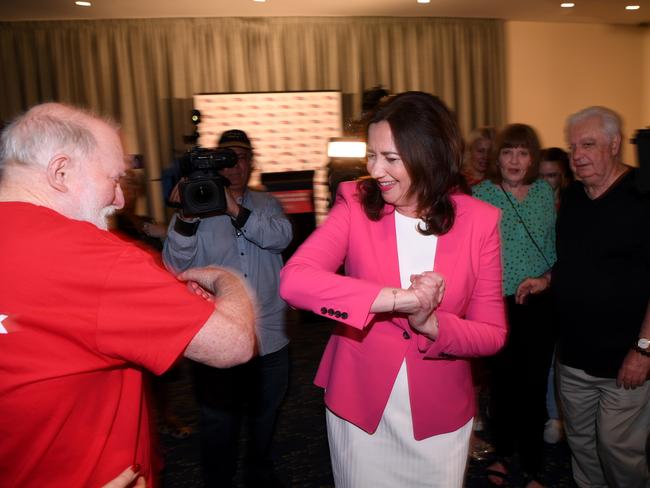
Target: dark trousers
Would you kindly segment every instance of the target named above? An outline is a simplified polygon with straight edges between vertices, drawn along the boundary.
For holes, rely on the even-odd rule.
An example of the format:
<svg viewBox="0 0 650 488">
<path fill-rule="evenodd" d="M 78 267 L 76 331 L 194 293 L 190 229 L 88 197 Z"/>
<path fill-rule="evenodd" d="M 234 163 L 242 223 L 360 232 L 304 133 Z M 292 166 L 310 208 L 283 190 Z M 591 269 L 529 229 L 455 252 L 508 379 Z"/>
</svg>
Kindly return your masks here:
<svg viewBox="0 0 650 488">
<path fill-rule="evenodd" d="M 239 437 L 243 419 L 247 418 L 248 434 L 244 470 L 245 482 L 250 486 L 264 486 L 273 473 L 271 446 L 278 410 L 288 388 L 289 364 L 288 345 L 276 352 L 255 358 L 245 364 L 228 369 L 218 369 L 196 364 L 194 369 L 196 389 L 201 412 L 200 431 L 202 450 L 202 466 L 206 488 L 231 487 L 237 466 Z"/>
<path fill-rule="evenodd" d="M 489 360 L 491 371 L 490 410 L 490 422 L 496 453 L 501 458 L 507 458 L 518 452 L 522 470 L 530 477 L 537 478 L 542 469 L 543 435 L 546 413 L 545 401 L 547 384 L 547 378 L 555 341 L 555 335 L 551 300 L 548 294 L 537 296 L 530 296 L 525 305 L 516 305 L 513 295 L 506 297 L 507 314 L 510 330 L 504 349 Z"/>
</svg>

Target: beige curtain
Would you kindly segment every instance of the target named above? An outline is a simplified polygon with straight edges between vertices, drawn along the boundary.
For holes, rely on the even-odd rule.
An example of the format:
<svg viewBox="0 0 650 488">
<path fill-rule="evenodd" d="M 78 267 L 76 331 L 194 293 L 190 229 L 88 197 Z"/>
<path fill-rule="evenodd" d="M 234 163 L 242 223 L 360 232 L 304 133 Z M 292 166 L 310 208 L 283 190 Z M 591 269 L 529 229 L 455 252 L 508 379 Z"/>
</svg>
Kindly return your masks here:
<svg viewBox="0 0 650 488">
<path fill-rule="evenodd" d="M 82 105 L 117 119 L 122 125 L 129 153 L 143 153 L 149 180 L 150 210 L 157 219 L 163 219 L 165 213 L 158 180 L 161 170 L 169 164 L 174 148 L 181 147 L 181 135 L 189 131 L 188 117 L 194 93 L 327 90 L 339 90 L 350 97 L 354 116 L 359 113 L 362 90 L 375 85 L 382 85 L 392 91 L 421 90 L 437 94 L 456 111 L 464 133 L 479 125 L 502 125 L 505 115 L 505 84 L 503 23 L 494 20 L 417 18 L 292 18 L 222 18 L 33 22 L 0 23 L 0 118 L 7 120 L 33 104 L 53 100 Z"/>
</svg>

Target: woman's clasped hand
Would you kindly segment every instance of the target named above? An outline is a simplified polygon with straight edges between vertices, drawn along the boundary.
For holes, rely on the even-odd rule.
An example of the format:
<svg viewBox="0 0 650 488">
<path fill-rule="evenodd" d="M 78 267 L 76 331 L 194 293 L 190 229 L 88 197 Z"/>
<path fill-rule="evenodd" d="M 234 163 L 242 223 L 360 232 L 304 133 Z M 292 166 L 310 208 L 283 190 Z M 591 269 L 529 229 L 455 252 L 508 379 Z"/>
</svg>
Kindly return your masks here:
<svg viewBox="0 0 650 488">
<path fill-rule="evenodd" d="M 434 315 L 434 312 L 441 302 L 444 296 L 445 284 L 443 277 L 435 272 L 432 271 L 410 276 L 411 285 L 408 290 L 416 296 L 418 303 L 414 311 L 410 313 L 408 317 L 409 323 L 413 329 L 432 338 L 437 337 L 438 327 L 438 323 Z"/>
</svg>

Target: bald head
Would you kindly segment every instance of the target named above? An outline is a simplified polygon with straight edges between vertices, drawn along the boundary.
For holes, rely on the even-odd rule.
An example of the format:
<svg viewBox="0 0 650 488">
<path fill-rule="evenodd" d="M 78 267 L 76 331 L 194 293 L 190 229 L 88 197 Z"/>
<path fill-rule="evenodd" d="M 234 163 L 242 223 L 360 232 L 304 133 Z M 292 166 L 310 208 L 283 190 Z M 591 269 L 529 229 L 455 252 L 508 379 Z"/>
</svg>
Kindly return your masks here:
<svg viewBox="0 0 650 488">
<path fill-rule="evenodd" d="M 80 108 L 56 103 L 46 103 L 34 107 L 18 117 L 5 128 L 0 139 L 0 200 L 24 201 L 48 207 L 70 218 L 92 222 L 99 227 L 106 228 L 106 216 L 115 208 L 120 208 L 123 204 L 118 178 L 124 173 L 124 156 L 116 125 Z"/>
</svg>

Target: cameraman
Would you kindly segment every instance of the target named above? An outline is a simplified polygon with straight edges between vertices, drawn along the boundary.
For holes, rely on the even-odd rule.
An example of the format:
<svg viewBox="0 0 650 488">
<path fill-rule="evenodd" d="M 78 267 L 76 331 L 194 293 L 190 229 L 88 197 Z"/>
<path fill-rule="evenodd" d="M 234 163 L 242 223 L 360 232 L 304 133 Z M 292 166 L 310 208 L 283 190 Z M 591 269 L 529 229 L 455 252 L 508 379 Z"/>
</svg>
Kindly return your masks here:
<svg viewBox="0 0 650 488">
<path fill-rule="evenodd" d="M 249 190 L 248 183 L 252 166 L 253 150 L 248 136 L 242 130 L 228 130 L 221 135 L 218 148 L 232 148 L 238 157 L 236 166 L 219 170 L 231 183 L 225 189 L 226 209 L 223 214 L 198 218 L 186 218 L 180 210 L 171 220 L 163 254 L 165 265 L 176 272 L 195 266 L 219 265 L 238 270 L 247 281 L 257 298 L 258 313 L 256 327 L 259 355 L 244 365 L 228 369 L 217 369 L 195 364 L 196 389 L 201 410 L 201 434 L 204 478 L 208 487 L 230 487 L 236 470 L 238 439 L 244 406 L 248 405 L 249 439 L 244 467 L 244 478 L 247 486 L 279 486 L 273 472 L 270 449 L 278 409 L 288 386 L 288 339 L 285 328 L 286 303 L 278 296 L 279 272 L 283 264 L 281 253 L 292 241 L 292 227 L 279 202 L 267 192 Z M 170 202 L 180 203 L 178 184 L 170 195 Z"/>
</svg>

